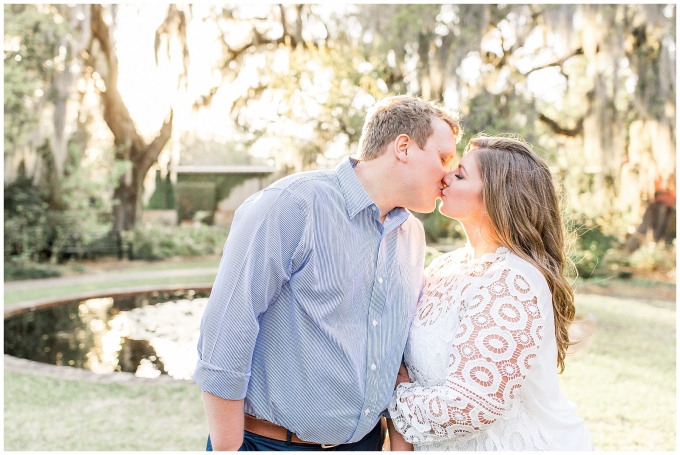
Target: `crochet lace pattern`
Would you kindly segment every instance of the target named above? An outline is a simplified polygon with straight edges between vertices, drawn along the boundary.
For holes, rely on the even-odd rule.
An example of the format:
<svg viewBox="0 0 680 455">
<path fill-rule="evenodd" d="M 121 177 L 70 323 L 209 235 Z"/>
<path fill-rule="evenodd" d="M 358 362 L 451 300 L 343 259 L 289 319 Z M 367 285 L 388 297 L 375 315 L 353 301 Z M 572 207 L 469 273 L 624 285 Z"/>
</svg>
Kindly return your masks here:
<svg viewBox="0 0 680 455">
<path fill-rule="evenodd" d="M 396 390 L 389 407 L 395 428 L 418 450 L 466 449 L 471 450 L 525 450 L 547 448 L 546 442 L 519 398 L 518 393 L 541 345 L 545 319 L 539 308 L 539 296 L 530 282 L 527 273 L 517 266 L 507 267 L 506 258 L 513 253 L 502 247 L 494 253 L 489 253 L 478 259 L 466 259 L 467 249 L 461 249 L 436 259 L 426 271 L 427 283 L 417 309 L 405 355 L 412 383 L 402 383 Z M 523 266 L 532 267 L 529 263 L 519 262 Z"/>
</svg>

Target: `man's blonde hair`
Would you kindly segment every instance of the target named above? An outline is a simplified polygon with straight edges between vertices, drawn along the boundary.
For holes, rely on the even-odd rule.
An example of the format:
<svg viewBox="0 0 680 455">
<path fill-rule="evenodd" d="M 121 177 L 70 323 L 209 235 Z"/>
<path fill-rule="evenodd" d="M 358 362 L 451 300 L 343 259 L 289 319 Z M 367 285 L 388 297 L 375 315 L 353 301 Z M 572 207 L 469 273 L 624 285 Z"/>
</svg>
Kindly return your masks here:
<svg viewBox="0 0 680 455">
<path fill-rule="evenodd" d="M 368 112 L 362 130 L 362 134 L 359 142 L 360 160 L 371 160 L 380 156 L 384 153 L 388 144 L 402 134 L 406 134 L 415 141 L 420 148 L 424 147 L 429 137 L 433 133 L 432 120 L 438 118 L 446 122 L 451 128 L 458 143 L 461 133 L 458 115 L 453 113 L 442 107 L 419 98 L 405 95 L 384 98 L 377 102 Z"/>
</svg>

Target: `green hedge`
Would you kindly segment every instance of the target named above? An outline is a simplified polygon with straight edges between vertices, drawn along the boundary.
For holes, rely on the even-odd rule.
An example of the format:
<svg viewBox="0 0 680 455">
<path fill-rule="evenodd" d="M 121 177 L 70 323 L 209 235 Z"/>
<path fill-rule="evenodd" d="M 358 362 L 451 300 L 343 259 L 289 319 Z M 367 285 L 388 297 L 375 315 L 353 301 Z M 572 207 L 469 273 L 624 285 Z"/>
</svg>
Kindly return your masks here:
<svg viewBox="0 0 680 455">
<path fill-rule="evenodd" d="M 196 226 L 152 226 L 148 227 L 140 225 L 132 231 L 124 234 L 133 246 L 133 254 L 135 259 L 158 260 L 176 256 L 196 256 L 221 254 L 225 242 L 229 232 L 229 227 L 200 225 Z"/>
<path fill-rule="evenodd" d="M 60 271 L 45 265 L 32 263 L 24 264 L 17 264 L 9 262 L 5 262 L 4 267 L 4 277 L 5 281 L 36 279 L 58 277 L 62 275 Z"/>
</svg>

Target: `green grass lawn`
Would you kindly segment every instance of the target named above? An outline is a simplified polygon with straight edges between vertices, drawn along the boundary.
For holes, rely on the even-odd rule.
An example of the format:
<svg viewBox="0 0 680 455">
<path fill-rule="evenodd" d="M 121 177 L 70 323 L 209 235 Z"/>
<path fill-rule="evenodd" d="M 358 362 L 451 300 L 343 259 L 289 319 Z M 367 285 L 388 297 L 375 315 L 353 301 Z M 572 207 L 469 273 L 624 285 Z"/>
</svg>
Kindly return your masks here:
<svg viewBox="0 0 680 455">
<path fill-rule="evenodd" d="M 72 381 L 9 372 L 5 372 L 4 381 L 4 446 L 4 450 L 57 451 L 153 451 L 204 450 L 208 431 L 199 388 L 192 384 L 107 384 Z"/>
<path fill-rule="evenodd" d="M 597 450 L 635 451 L 676 450 L 676 319 L 675 302 L 655 302 L 642 299 L 639 295 L 655 296 L 651 286 L 633 299 L 619 298 L 631 292 L 623 286 L 615 293 L 614 284 L 608 283 L 612 288 L 608 295 L 577 295 L 577 311 L 580 316 L 590 314 L 596 317 L 596 331 L 591 345 L 567 359 L 566 371 L 561 377 L 562 388 L 572 402 L 578 405 L 577 411 L 589 426 Z M 207 430 L 199 388 L 190 384 L 155 384 L 151 383 L 117 384 L 81 382 L 10 372 L 4 374 L 4 430 L 5 450 L 204 450 Z M 141 280 L 132 278 L 118 282 L 104 282 L 18 291 L 5 296 L 7 303 L 109 288 L 150 284 L 201 283 L 214 281 L 214 274 L 167 279 Z"/>
<path fill-rule="evenodd" d="M 585 349 L 568 358 L 565 372 L 561 377 L 561 385 L 570 400 L 579 405 L 577 411 L 586 422 L 591 431 L 596 449 L 622 451 L 655 450 L 676 451 L 676 314 L 674 302 L 649 302 L 614 298 L 596 295 L 578 295 L 577 300 L 577 311 L 581 317 L 592 313 L 597 319 L 597 328 L 592 343 Z"/>
<path fill-rule="evenodd" d="M 192 384 L 114 384 L 83 382 L 10 372 L 4 374 L 4 411 L 5 421 L 4 432 L 5 450 L 204 450 L 207 433 L 207 427 L 199 388 Z M 194 284 L 211 283 L 215 279 L 219 257 L 203 260 L 147 263 L 121 268 L 112 265 L 118 271 L 130 272 L 130 278 L 124 280 L 108 281 L 104 277 L 96 282 L 23 289 L 4 293 L 5 305 L 51 296 L 56 297 L 85 292 L 146 285 Z M 164 278 L 140 279 L 133 272 L 214 267 L 216 271 L 212 274 Z"/>
<path fill-rule="evenodd" d="M 124 280 L 95 282 L 91 283 L 56 286 L 46 288 L 40 287 L 9 291 L 4 292 L 4 301 L 5 305 L 12 304 L 19 302 L 49 297 L 58 297 L 85 292 L 130 287 L 148 285 L 196 284 L 211 283 L 214 281 L 217 271 L 217 266 L 214 273 L 207 275 L 202 275 L 175 277 L 145 279 L 133 278 L 134 274 L 128 279 Z"/>
<path fill-rule="evenodd" d="M 156 262 L 136 261 L 129 261 L 124 267 L 120 267 L 113 264 L 112 269 L 120 271 L 131 272 L 142 272 L 150 270 L 158 271 L 159 270 L 174 270 L 179 269 L 202 268 L 213 267 L 217 270 L 220 260 L 220 256 L 214 256 L 216 257 L 200 258 L 180 258 L 180 260 L 173 258 L 168 260 Z"/>
</svg>

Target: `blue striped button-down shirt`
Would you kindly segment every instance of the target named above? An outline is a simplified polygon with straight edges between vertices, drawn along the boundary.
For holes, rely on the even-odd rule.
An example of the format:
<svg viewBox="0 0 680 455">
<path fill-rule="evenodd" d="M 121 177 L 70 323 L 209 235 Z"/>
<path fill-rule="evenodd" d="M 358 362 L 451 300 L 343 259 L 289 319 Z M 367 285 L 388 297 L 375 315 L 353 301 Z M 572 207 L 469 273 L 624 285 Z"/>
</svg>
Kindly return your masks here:
<svg viewBox="0 0 680 455">
<path fill-rule="evenodd" d="M 419 294 L 422 288 L 425 243 L 422 224 L 404 209 L 394 208 L 381 224 L 379 210 L 367 194 L 353 169 L 357 162 L 350 158 L 333 170 L 308 172 L 286 177 L 246 200 L 236 213 L 202 323 L 198 348 L 199 358 L 193 378 L 202 390 L 231 401 L 245 398 L 245 413 L 282 425 L 306 441 L 335 444 L 358 441 L 374 427 L 390 399 Z"/>
</svg>

